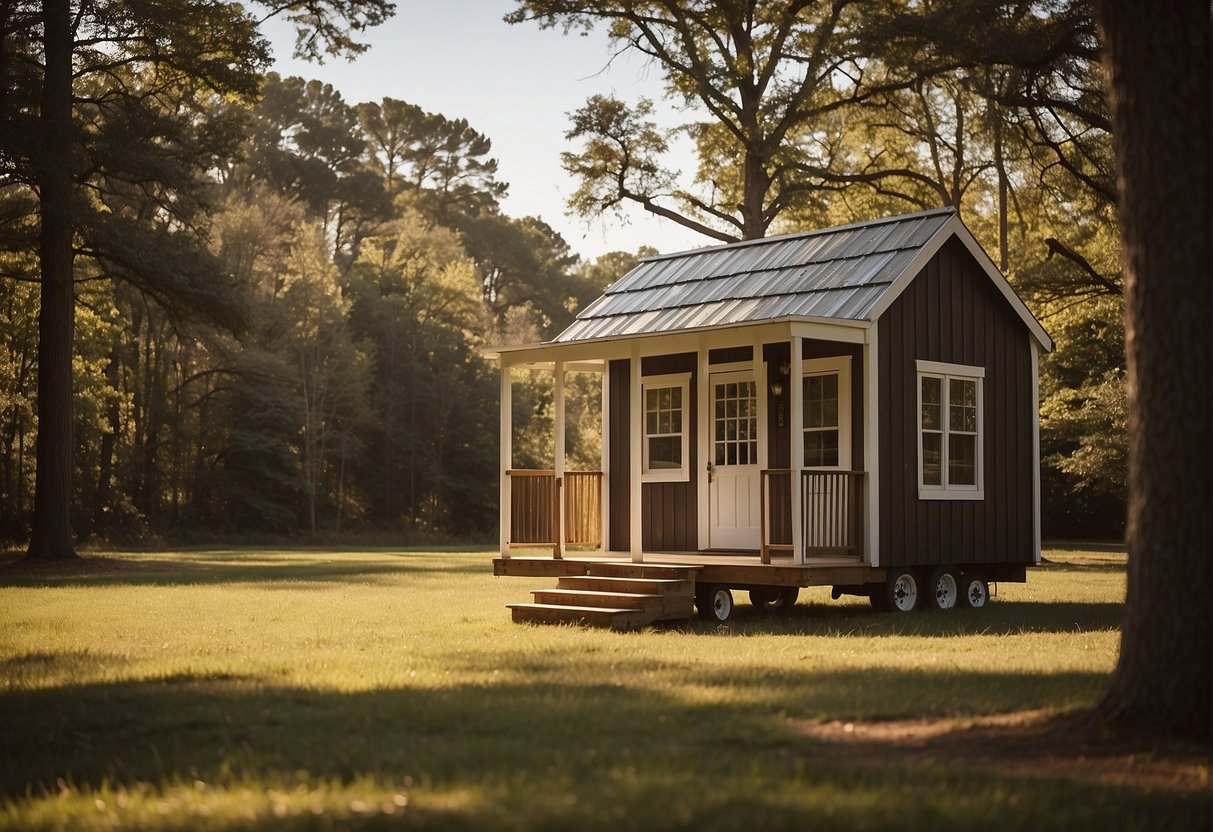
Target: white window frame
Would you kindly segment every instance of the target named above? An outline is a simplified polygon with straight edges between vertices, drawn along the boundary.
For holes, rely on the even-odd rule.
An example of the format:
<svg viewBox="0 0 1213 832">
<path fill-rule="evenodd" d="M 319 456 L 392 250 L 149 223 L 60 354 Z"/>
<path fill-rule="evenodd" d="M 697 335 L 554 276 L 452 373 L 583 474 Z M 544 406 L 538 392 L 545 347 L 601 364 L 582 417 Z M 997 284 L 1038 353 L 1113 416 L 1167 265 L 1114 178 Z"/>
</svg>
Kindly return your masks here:
<svg viewBox="0 0 1213 832">
<path fill-rule="evenodd" d="M 801 462 L 804 470 L 837 471 L 850 471 L 852 465 L 851 356 L 833 356 L 822 358 L 806 359 L 802 360 L 802 370 L 800 385 L 793 394 L 803 396 L 804 379 L 810 376 L 834 373 L 838 374 L 838 402 L 839 464 L 835 466 L 803 466 L 803 456 Z M 802 410 L 800 431 L 806 436 L 808 430 L 803 423 L 807 416 Z"/>
<path fill-rule="evenodd" d="M 690 372 L 649 376 L 642 376 L 640 401 L 636 404 L 640 411 L 642 459 L 641 482 L 682 482 L 689 481 L 690 464 L 689 455 L 689 438 L 692 414 L 689 392 Z M 682 404 L 681 456 L 681 468 L 662 468 L 649 470 L 649 438 L 645 408 L 647 393 L 650 388 L 654 389 L 669 388 L 680 388 Z M 673 434 L 656 434 L 661 437 Z"/>
<path fill-rule="evenodd" d="M 941 362 L 918 360 L 916 364 L 916 395 L 918 495 L 920 500 L 984 500 L 984 495 L 984 389 L 985 368 Z M 976 382 L 977 427 L 975 445 L 975 485 L 957 485 L 948 483 L 950 416 L 950 383 L 952 379 Z M 922 380 L 929 377 L 941 379 L 941 485 L 929 485 L 924 482 Z"/>
</svg>

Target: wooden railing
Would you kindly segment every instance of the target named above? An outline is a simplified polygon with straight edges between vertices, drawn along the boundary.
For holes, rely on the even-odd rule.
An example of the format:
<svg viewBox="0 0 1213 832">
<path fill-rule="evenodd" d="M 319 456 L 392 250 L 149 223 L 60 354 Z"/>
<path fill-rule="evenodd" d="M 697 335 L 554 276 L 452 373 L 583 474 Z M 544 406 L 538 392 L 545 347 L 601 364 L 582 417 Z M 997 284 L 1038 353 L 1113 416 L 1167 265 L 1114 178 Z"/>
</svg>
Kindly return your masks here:
<svg viewBox="0 0 1213 832">
<path fill-rule="evenodd" d="M 554 558 L 561 558 L 563 546 L 583 546 L 600 548 L 602 544 L 602 471 L 566 471 L 559 481 L 552 470 L 512 469 L 507 471 L 510 482 L 510 527 L 509 542 L 511 546 L 552 547 Z M 565 504 L 565 533 L 559 541 L 556 531 L 560 524 L 558 508 L 562 496 Z"/>
<path fill-rule="evenodd" d="M 863 472 L 804 470 L 801 474 L 801 506 L 797 518 L 806 555 L 860 554 L 863 546 Z M 761 542 L 760 555 L 763 563 L 770 563 L 770 551 L 792 551 L 791 530 L 791 469 L 768 469 L 761 472 L 760 490 Z"/>
</svg>

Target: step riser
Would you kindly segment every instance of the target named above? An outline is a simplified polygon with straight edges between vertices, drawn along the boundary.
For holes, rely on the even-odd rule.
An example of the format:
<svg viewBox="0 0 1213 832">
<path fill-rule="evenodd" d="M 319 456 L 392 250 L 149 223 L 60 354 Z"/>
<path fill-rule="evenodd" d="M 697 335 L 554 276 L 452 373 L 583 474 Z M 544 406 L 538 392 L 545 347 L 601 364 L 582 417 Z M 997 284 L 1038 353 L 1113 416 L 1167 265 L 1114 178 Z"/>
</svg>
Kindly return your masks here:
<svg viewBox="0 0 1213 832">
<path fill-rule="evenodd" d="M 662 595 L 689 592 L 693 593 L 693 587 L 688 586 L 685 582 L 653 579 L 635 579 L 594 576 L 569 576 L 558 579 L 557 587 L 563 589 L 578 589 L 594 591 Z"/>
<path fill-rule="evenodd" d="M 585 574 L 593 576 L 612 577 L 672 579 L 685 580 L 692 579 L 697 570 L 693 568 L 672 566 L 620 563 L 592 563 L 587 565 Z"/>
<path fill-rule="evenodd" d="M 532 594 L 536 603 L 571 606 L 616 607 L 632 610 L 641 610 L 659 613 L 663 611 L 662 597 L 647 597 L 642 595 L 624 596 L 617 594 L 581 594 L 567 593 L 557 589 L 550 590 L 533 590 Z"/>
<path fill-rule="evenodd" d="M 577 610 L 522 608 L 516 607 L 511 610 L 514 623 L 576 624 L 610 628 L 617 630 L 628 630 L 641 628 L 648 625 L 653 619 L 643 611 L 606 613 Z"/>
</svg>

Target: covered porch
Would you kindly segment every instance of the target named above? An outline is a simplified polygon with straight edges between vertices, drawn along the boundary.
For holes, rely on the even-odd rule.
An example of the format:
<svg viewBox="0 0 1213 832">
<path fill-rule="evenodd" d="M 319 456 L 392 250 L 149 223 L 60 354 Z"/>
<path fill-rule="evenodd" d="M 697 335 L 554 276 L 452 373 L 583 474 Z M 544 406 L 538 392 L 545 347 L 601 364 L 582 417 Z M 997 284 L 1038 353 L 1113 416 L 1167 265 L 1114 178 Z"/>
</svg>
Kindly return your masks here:
<svg viewBox="0 0 1213 832">
<path fill-rule="evenodd" d="M 501 365 L 500 553 L 502 560 L 549 548 L 552 560 L 601 557 L 648 563 L 726 560 L 764 567 L 803 566 L 817 562 L 873 564 L 878 544 L 874 461 L 876 457 L 875 412 L 866 403 L 876 401 L 876 330 L 869 323 L 796 320 L 496 349 Z M 513 372 L 520 369 L 553 373 L 554 425 L 551 468 L 518 468 L 513 465 Z M 566 465 L 566 374 L 590 372 L 601 376 L 601 458 L 596 470 L 569 470 Z"/>
</svg>

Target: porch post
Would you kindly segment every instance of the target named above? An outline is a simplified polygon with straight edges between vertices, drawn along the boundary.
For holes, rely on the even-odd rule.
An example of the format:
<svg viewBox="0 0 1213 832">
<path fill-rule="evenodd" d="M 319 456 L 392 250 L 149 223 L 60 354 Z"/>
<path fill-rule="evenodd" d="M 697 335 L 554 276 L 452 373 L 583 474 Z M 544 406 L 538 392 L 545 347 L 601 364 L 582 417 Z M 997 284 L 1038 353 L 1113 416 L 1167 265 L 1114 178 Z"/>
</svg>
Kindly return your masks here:
<svg viewBox="0 0 1213 832">
<path fill-rule="evenodd" d="M 601 528 L 600 549 L 607 552 L 610 548 L 610 497 L 610 415 L 610 368 L 609 361 L 604 359 L 601 383 L 601 423 L 600 432 L 601 460 L 600 464 L 601 478 L 601 503 L 600 510 Z"/>
<path fill-rule="evenodd" d="M 512 466 L 512 390 L 511 369 L 503 355 L 501 359 L 500 398 L 500 460 L 499 535 L 500 553 L 503 558 L 508 558 L 510 554 L 509 546 L 511 519 L 511 483 L 507 472 Z"/>
<path fill-rule="evenodd" d="M 788 381 L 789 408 L 790 456 L 790 487 L 793 556 L 795 564 L 802 565 L 806 562 L 803 535 L 804 523 L 802 493 L 802 471 L 804 458 L 803 407 L 803 361 L 802 338 L 798 335 L 792 335 L 790 341 L 790 361 L 791 369 Z"/>
<path fill-rule="evenodd" d="M 554 557 L 561 558 L 565 537 L 565 509 L 564 488 L 565 464 L 565 377 L 564 361 L 554 361 L 554 407 L 555 411 L 554 440 L 554 498 L 556 504 L 553 516 Z"/>
<path fill-rule="evenodd" d="M 713 447 L 711 439 L 712 423 L 710 413 L 710 373 L 709 350 L 705 338 L 701 335 L 698 348 L 698 365 L 696 397 L 697 423 L 697 448 L 696 457 L 697 469 L 693 474 L 697 487 L 697 548 L 703 550 L 710 547 L 710 487 L 708 470 L 713 457 Z"/>
<path fill-rule="evenodd" d="M 867 329 L 863 350 L 865 387 L 863 401 L 865 411 L 864 428 L 864 458 L 866 499 L 864 509 L 864 544 L 867 563 L 875 568 L 880 565 L 880 537 L 879 512 L 880 456 L 878 415 L 880 411 L 879 390 L 878 329 L 875 324 Z"/>
<path fill-rule="evenodd" d="M 641 378 L 641 359 L 638 345 L 633 345 L 630 363 L 629 430 L 629 466 L 630 486 L 629 490 L 630 550 L 633 562 L 643 562 L 642 519 L 642 444 L 644 440 L 642 431 L 643 393 Z"/>
</svg>

